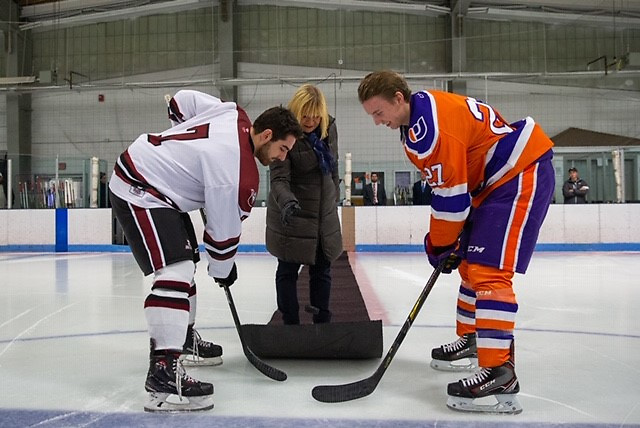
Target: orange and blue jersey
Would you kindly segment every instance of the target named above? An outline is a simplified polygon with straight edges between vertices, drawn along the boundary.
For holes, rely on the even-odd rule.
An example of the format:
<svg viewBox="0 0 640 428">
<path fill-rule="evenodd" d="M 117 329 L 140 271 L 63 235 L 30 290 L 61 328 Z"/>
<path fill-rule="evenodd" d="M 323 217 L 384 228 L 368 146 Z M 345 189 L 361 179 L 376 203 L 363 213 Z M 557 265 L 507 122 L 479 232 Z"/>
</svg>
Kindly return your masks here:
<svg viewBox="0 0 640 428">
<path fill-rule="evenodd" d="M 531 117 L 510 124 L 505 121 L 499 113 L 488 104 L 473 98 L 440 91 L 422 91 L 411 95 L 410 124 L 401 128 L 401 135 L 407 156 L 417 168 L 426 172 L 428 181 L 433 191 L 430 236 L 434 246 L 447 246 L 456 241 L 472 207 L 476 207 L 493 191 L 519 174 L 551 150 L 553 143 Z"/>
<path fill-rule="evenodd" d="M 512 287 L 513 272 L 524 273 L 532 256 L 539 230 L 547 211 L 554 190 L 554 172 L 551 160 L 553 143 L 530 117 L 509 124 L 489 105 L 473 98 L 437 91 L 424 91 L 411 95 L 410 124 L 401 130 L 406 154 L 418 168 L 425 171 L 433 191 L 430 236 L 434 246 L 448 246 L 456 241 L 466 221 L 468 226 L 460 237 L 465 259 L 459 268 L 462 281 L 459 292 L 456 324 L 458 335 L 475 332 L 480 367 L 493 367 L 501 365 L 511 357 L 515 319 L 518 306 Z"/>
</svg>

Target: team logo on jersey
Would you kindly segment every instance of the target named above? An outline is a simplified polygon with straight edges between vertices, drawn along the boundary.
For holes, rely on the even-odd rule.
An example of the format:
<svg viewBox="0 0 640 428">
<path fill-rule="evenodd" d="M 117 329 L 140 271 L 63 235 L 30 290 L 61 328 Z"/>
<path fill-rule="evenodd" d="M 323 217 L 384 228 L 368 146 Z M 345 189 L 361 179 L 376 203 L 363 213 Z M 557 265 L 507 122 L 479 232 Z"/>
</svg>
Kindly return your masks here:
<svg viewBox="0 0 640 428">
<path fill-rule="evenodd" d="M 141 197 L 145 194 L 145 190 L 137 186 L 130 186 L 129 190 L 129 194 L 130 193 L 136 196 Z"/>
<path fill-rule="evenodd" d="M 409 128 L 408 133 L 408 137 L 410 142 L 415 144 L 419 142 L 427 136 L 428 132 L 428 128 L 425 120 L 423 116 L 420 116 L 414 125 Z"/>
</svg>

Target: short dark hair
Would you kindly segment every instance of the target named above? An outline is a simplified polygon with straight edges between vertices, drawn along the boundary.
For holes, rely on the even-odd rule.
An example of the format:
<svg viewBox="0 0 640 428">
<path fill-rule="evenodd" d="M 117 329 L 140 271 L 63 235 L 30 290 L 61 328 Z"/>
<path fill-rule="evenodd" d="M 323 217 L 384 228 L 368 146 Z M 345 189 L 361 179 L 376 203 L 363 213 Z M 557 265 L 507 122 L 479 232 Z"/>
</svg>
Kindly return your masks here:
<svg viewBox="0 0 640 428">
<path fill-rule="evenodd" d="M 572 167 L 567 171 L 572 172 L 578 172 L 577 168 L 573 167 Z"/>
<path fill-rule="evenodd" d="M 298 121 L 291 111 L 281 106 L 277 106 L 268 109 L 258 116 L 253 123 L 254 133 L 258 134 L 269 128 L 273 132 L 272 139 L 273 141 L 282 140 L 292 134 L 296 140 L 303 138 L 303 131 Z"/>
</svg>

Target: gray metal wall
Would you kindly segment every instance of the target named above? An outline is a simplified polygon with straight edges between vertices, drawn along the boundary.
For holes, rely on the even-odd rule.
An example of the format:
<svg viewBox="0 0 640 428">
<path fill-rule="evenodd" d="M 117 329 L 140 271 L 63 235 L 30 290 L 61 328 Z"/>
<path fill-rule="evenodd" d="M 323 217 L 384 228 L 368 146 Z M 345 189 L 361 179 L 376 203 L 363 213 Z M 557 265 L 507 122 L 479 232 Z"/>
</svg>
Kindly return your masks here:
<svg viewBox="0 0 640 428">
<path fill-rule="evenodd" d="M 177 13 L 33 32 L 30 43 L 32 75 L 39 75 L 40 71 L 54 71 L 53 81 L 32 90 L 32 144 L 33 156 L 87 158 L 96 156 L 112 165 L 119 153 L 142 132 L 160 132 L 168 126 L 162 96 L 186 86 L 219 95 L 219 57 L 229 49 L 234 49 L 238 62 L 238 101 L 253 117 L 274 104 L 286 104 L 300 82 L 311 77 L 327 95 L 331 113 L 337 117 L 341 158 L 347 152 L 353 153 L 353 170 L 386 172 L 388 191 L 393 189 L 393 171 L 414 171 L 404 155 L 396 132 L 374 126 L 357 101 L 357 79 L 373 69 L 391 68 L 408 74 L 413 89 L 447 89 L 451 80 L 463 81 L 467 94 L 491 103 L 510 122 L 530 115 L 552 136 L 570 126 L 638 138 L 640 134 L 640 79 L 637 74 L 606 73 L 581 75 L 590 61 L 605 55 L 610 59 L 627 51 L 640 51 L 640 30 L 636 30 L 465 19 L 463 42 L 466 48 L 463 71 L 477 75 L 463 79 L 447 73 L 454 68 L 451 25 L 448 18 L 377 12 L 338 11 L 258 5 L 237 6 L 234 13 L 234 46 L 219 43 L 220 10 L 215 6 Z M 0 91 L 0 150 L 7 147 L 5 92 Z M 8 54 L 0 50 L 0 66 Z M 600 69 L 604 63 L 595 62 L 591 70 Z M 637 163 L 631 171 L 637 184 Z M 560 185 L 565 172 L 559 171 Z"/>
</svg>

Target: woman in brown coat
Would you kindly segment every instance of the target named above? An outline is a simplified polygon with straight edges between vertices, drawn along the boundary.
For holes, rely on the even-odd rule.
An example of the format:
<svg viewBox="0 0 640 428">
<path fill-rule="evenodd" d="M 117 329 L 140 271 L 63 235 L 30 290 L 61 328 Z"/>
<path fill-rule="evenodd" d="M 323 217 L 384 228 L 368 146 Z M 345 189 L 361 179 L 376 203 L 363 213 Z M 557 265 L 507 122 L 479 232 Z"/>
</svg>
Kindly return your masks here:
<svg viewBox="0 0 640 428">
<path fill-rule="evenodd" d="M 313 323 L 330 322 L 329 302 L 331 283 L 331 263 L 342 253 L 342 240 L 337 208 L 339 199 L 338 138 L 334 119 L 328 115 L 325 97 L 317 87 L 308 84 L 300 87 L 291 100 L 288 107 L 298 119 L 305 133 L 303 139 L 297 141 L 284 161 L 276 161 L 270 165 L 270 179 L 271 185 L 267 208 L 266 244 L 268 251 L 279 259 L 276 274 L 276 288 L 278 309 L 282 314 L 284 324 L 299 324 L 299 307 L 296 286 L 300 265 L 309 265 L 310 289 L 310 305 L 317 309 L 313 316 Z"/>
</svg>

